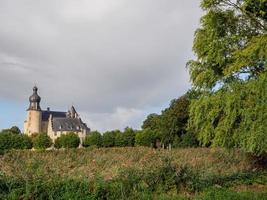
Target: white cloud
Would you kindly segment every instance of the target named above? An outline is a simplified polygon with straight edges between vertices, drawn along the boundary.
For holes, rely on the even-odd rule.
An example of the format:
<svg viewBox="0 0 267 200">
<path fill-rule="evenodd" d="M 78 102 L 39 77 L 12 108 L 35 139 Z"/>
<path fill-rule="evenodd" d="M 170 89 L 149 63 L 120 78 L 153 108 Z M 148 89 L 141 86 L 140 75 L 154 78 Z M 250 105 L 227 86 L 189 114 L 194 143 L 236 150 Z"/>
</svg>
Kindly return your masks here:
<svg viewBox="0 0 267 200">
<path fill-rule="evenodd" d="M 145 117 L 147 113 L 141 110 L 139 110 L 132 108 L 127 108 L 117 107 L 114 112 L 108 113 L 91 113 L 89 114 L 85 112 L 86 113 L 80 113 L 81 116 L 87 123 L 92 130 L 97 130 L 102 132 L 108 130 L 113 130 L 117 129 L 122 130 L 131 124 L 131 127 L 134 128 L 138 129 L 140 126 L 140 121 L 142 121 Z"/>
</svg>

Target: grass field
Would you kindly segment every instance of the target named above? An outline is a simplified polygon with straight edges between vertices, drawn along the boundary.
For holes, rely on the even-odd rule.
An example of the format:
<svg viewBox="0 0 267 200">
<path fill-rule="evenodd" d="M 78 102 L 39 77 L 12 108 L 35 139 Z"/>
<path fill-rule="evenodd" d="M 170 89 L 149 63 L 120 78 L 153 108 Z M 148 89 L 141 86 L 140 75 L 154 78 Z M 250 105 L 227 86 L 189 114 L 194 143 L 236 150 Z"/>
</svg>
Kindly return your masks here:
<svg viewBox="0 0 267 200">
<path fill-rule="evenodd" d="M 214 199 L 216 194 L 216 199 L 260 199 L 266 199 L 267 195 L 267 178 L 266 171 L 257 169 L 250 158 L 245 154 L 239 151 L 230 151 L 223 149 L 193 148 L 188 149 L 158 150 L 141 147 L 135 147 L 131 148 L 101 148 L 77 149 L 50 151 L 12 151 L 5 154 L 0 157 L 0 173 L 1 177 L 0 187 L 3 191 L 0 198 L 5 199 L 14 199 L 18 198 L 25 199 L 54 199 L 55 193 L 51 193 L 52 190 L 58 191 L 58 186 L 62 194 L 59 192 L 61 199 L 75 199 L 74 196 L 67 196 L 76 194 L 72 190 L 76 191 L 84 183 L 84 190 L 79 193 L 86 199 L 184 199 Z M 46 194 L 45 198 L 40 194 Z M 62 185 L 66 186 L 64 191 Z M 60 199 L 58 195 L 56 199 Z"/>
</svg>

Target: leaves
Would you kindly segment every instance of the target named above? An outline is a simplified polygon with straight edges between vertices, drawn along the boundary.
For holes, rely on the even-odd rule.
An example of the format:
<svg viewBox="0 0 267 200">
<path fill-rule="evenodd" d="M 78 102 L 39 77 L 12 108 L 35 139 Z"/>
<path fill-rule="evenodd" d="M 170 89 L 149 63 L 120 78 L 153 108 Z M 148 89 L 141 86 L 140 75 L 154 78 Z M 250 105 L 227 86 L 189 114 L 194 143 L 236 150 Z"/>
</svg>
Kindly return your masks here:
<svg viewBox="0 0 267 200">
<path fill-rule="evenodd" d="M 208 95 L 203 96 L 198 100 L 193 101 L 190 107 L 189 125 L 189 130 L 196 132 L 201 143 L 205 146 L 212 145 L 212 146 L 235 147 L 239 147 L 247 151 L 260 155 L 267 152 L 267 136 L 266 138 L 267 130 L 267 73 L 265 72 L 258 79 L 247 82 L 239 82 L 232 84 L 227 88 Z"/>
</svg>

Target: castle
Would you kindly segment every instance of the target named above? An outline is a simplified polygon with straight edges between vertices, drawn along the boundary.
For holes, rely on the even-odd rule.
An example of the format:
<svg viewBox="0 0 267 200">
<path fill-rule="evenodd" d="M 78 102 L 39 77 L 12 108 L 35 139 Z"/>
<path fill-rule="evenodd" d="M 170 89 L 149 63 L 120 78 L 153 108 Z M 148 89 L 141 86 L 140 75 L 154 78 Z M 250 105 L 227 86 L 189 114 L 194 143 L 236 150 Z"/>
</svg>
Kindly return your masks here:
<svg viewBox="0 0 267 200">
<path fill-rule="evenodd" d="M 30 104 L 27 110 L 27 117 L 24 123 L 24 133 L 30 136 L 33 134 L 42 132 L 47 133 L 54 143 L 56 138 L 60 137 L 61 135 L 69 132 L 73 132 L 77 134 L 82 142 L 85 137 L 90 131 L 90 130 L 87 126 L 81 119 L 73 106 L 72 105 L 71 109 L 67 112 L 50 111 L 49 107 L 47 110 L 42 110 L 40 106 L 41 97 L 37 94 L 38 88 L 35 86 L 33 89 L 33 94 L 29 98 Z"/>
</svg>

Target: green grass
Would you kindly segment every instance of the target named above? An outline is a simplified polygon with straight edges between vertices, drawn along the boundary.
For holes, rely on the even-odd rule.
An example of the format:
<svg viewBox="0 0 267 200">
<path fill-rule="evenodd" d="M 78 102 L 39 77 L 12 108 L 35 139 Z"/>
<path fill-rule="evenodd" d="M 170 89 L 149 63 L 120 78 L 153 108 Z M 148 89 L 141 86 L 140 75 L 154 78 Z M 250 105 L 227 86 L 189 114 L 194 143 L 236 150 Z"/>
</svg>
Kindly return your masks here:
<svg viewBox="0 0 267 200">
<path fill-rule="evenodd" d="M 264 199 L 267 194 L 267 172 L 255 169 L 250 159 L 244 153 L 237 151 L 227 151 L 223 149 L 192 148 L 190 149 L 175 149 L 171 151 L 163 150 L 157 150 L 141 147 L 133 148 L 112 148 L 90 149 L 80 149 L 52 151 L 12 151 L 7 153 L 0 157 L 0 199 L 232 199 Z"/>
</svg>

